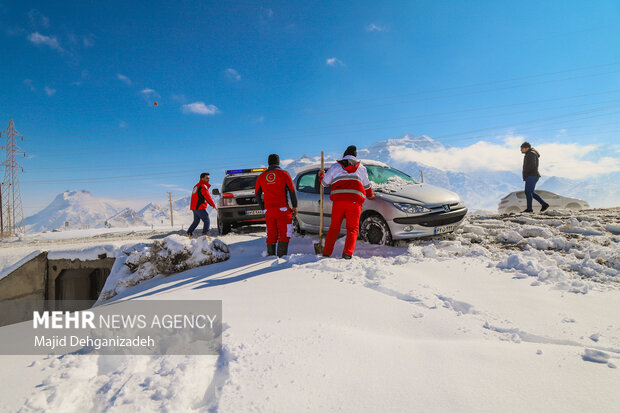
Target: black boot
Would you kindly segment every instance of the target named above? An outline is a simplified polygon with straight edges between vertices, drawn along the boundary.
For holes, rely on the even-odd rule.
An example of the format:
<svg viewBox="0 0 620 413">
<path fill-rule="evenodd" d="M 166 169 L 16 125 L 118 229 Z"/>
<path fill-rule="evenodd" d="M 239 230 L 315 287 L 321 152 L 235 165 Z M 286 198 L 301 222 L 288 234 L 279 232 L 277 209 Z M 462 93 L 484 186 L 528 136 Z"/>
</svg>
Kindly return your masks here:
<svg viewBox="0 0 620 413">
<path fill-rule="evenodd" d="M 287 255 L 288 249 L 288 242 L 279 242 L 277 248 L 277 256 L 280 257 Z"/>
<path fill-rule="evenodd" d="M 543 205 L 542 206 L 540 211 L 542 212 L 546 211 L 549 207 L 550 205 L 546 203 Z"/>
<path fill-rule="evenodd" d="M 267 244 L 267 255 L 270 256 L 275 256 L 276 254 L 276 244 Z"/>
<path fill-rule="evenodd" d="M 346 260 L 349 260 L 353 257 L 345 253 L 343 253 L 342 256 L 342 258 Z"/>
</svg>

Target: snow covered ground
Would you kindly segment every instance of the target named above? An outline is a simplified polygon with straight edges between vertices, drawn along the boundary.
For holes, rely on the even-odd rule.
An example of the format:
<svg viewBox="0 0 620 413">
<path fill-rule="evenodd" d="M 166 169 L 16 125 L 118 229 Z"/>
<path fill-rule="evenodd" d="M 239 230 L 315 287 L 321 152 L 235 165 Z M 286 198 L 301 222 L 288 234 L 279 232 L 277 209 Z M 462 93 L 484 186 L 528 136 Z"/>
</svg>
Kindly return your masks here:
<svg viewBox="0 0 620 413">
<path fill-rule="evenodd" d="M 497 216 L 470 216 L 459 232 L 439 239 L 403 242 L 394 247 L 375 247 L 359 241 L 355 256 L 351 261 L 313 256 L 314 236 L 293 237 L 288 260 L 263 257 L 264 235 L 261 228 L 249 229 L 218 238 L 230 247 L 230 260 L 163 277 L 153 278 L 123 291 L 113 299 L 222 299 L 225 328 L 221 356 L 104 356 L 84 355 L 3 357 L 1 410 L 26 412 L 139 411 L 219 411 L 223 412 L 270 411 L 359 411 L 594 412 L 617 411 L 620 404 L 620 317 L 620 209 L 582 212 L 556 211 L 539 215 Z M 103 242 L 120 251 L 132 244 L 147 242 L 152 235 Z M 0 248 L 0 258 L 18 247 L 24 255 L 41 245 L 16 242 L 9 248 Z M 65 240 L 66 255 L 80 240 Z M 339 256 L 344 240 L 339 239 L 334 256 Z"/>
</svg>

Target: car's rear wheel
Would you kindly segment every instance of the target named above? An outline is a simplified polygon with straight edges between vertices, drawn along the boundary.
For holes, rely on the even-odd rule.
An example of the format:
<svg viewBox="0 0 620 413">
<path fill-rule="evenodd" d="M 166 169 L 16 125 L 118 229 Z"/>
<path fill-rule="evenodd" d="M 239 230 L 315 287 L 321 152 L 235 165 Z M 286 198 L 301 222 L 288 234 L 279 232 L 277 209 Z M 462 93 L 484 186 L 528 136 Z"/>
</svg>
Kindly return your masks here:
<svg viewBox="0 0 620 413">
<path fill-rule="evenodd" d="M 378 215 L 368 215 L 362 222 L 360 229 L 360 235 L 363 240 L 371 244 L 380 245 L 392 245 L 392 236 L 389 227 L 384 219 Z"/>
<path fill-rule="evenodd" d="M 229 233 L 231 229 L 231 225 L 228 223 L 221 223 L 223 222 L 219 219 L 218 218 L 217 223 L 218 231 L 220 235 L 225 235 Z"/>
</svg>

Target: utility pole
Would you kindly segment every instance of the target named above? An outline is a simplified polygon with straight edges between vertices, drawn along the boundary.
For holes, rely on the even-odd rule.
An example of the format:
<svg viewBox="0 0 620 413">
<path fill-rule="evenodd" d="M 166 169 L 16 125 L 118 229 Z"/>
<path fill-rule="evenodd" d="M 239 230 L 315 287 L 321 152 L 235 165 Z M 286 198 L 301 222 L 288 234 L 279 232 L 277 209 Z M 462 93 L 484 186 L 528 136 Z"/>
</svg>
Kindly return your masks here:
<svg viewBox="0 0 620 413">
<path fill-rule="evenodd" d="M 173 210 L 172 205 L 171 192 L 168 192 L 169 197 L 170 211 L 171 227 L 173 227 Z"/>
<path fill-rule="evenodd" d="M 2 218 L 2 236 L 8 236 L 22 234 L 25 232 L 22 202 L 18 174 L 18 168 L 23 172 L 23 167 L 17 163 L 16 155 L 20 153 L 25 155 L 25 152 L 18 147 L 16 143 L 16 138 L 20 138 L 23 142 L 23 136 L 16 132 L 12 118 L 6 130 L 2 131 L 6 136 L 6 145 L 2 147 L 6 152 L 6 160 L 2 165 L 5 169 L 4 181 L 0 187 L 2 192 L 1 200 Z M 4 223 L 5 217 L 8 225 Z"/>
</svg>

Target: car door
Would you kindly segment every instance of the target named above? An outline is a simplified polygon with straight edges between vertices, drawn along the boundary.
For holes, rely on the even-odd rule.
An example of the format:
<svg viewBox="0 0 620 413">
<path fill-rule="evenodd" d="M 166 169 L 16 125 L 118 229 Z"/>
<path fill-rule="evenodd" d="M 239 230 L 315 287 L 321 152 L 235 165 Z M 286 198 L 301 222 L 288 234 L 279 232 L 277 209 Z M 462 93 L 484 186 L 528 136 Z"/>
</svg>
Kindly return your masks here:
<svg viewBox="0 0 620 413">
<path fill-rule="evenodd" d="M 558 208 L 562 208 L 564 203 L 562 201 L 562 197 L 554 193 L 544 190 L 536 190 L 535 192 L 540 196 L 542 197 L 544 201 L 548 203 L 552 209 Z"/>
<path fill-rule="evenodd" d="M 298 201 L 298 219 L 305 228 L 318 232 L 320 221 L 320 184 L 318 178 L 318 169 L 302 173 L 296 180 L 296 190 Z M 329 199 L 329 188 L 325 188 L 324 199 L 324 216 L 323 227 L 325 232 L 329 227 L 332 207 L 332 203 Z"/>
<path fill-rule="evenodd" d="M 318 170 L 313 170 L 311 171 L 303 172 L 296 180 L 296 190 L 298 202 L 298 219 L 306 229 L 318 230 L 319 224 L 319 206 L 318 202 L 320 198 L 317 188 L 317 174 Z"/>
</svg>

